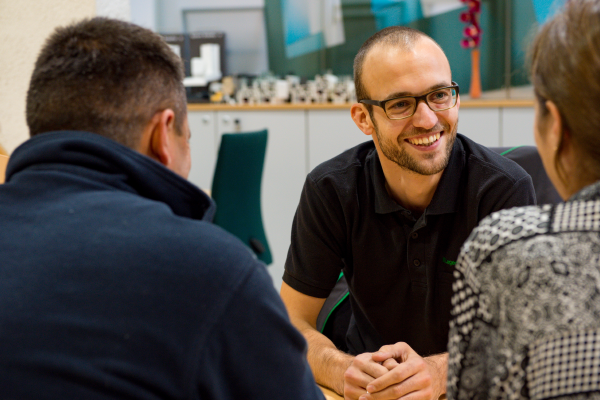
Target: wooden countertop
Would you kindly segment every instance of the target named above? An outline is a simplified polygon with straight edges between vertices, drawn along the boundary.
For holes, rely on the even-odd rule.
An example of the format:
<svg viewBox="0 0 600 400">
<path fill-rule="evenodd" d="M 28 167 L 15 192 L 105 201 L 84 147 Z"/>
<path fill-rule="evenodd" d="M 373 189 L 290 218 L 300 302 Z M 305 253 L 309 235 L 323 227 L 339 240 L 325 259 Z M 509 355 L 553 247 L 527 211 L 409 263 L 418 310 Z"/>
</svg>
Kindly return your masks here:
<svg viewBox="0 0 600 400">
<path fill-rule="evenodd" d="M 234 105 L 220 104 L 198 103 L 191 103 L 187 105 L 189 111 L 273 111 L 306 110 L 349 110 L 352 104 L 351 103 L 337 104 L 328 103 L 322 104 L 288 104 L 272 105 L 268 104 L 254 105 Z M 534 99 L 479 99 L 475 100 L 467 99 L 461 99 L 460 108 L 503 108 L 507 107 L 518 108 L 533 108 L 534 103 Z"/>
<path fill-rule="evenodd" d="M 344 400 L 342 396 L 339 395 L 333 391 L 320 385 L 317 386 L 321 389 L 326 399 L 327 400 Z M 446 396 L 445 394 L 441 396 L 438 400 L 446 400 Z"/>
<path fill-rule="evenodd" d="M 326 399 L 327 400 L 343 400 L 343 397 L 338 395 L 338 394 L 329 389 L 319 385 L 317 386 L 320 388 L 324 395 Z"/>
<path fill-rule="evenodd" d="M 8 161 L 9 157 L 4 155 L 0 155 L 0 184 L 5 182 L 5 174 L 6 168 Z"/>
</svg>

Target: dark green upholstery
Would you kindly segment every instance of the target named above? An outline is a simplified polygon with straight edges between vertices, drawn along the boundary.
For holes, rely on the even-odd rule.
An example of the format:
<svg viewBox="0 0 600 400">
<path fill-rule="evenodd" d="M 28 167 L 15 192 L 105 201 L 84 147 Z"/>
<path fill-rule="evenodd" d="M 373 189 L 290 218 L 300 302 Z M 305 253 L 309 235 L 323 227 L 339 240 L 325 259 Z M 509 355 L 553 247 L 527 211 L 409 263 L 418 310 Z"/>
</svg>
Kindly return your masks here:
<svg viewBox="0 0 600 400">
<path fill-rule="evenodd" d="M 536 200 L 538 205 L 549 204 L 557 204 L 563 201 L 550 180 L 544 168 L 536 146 L 517 146 L 515 147 L 503 147 L 489 148 L 501 155 L 514 161 L 518 164 L 531 176 L 536 194 Z"/>
<path fill-rule="evenodd" d="M 211 194 L 217 206 L 214 223 L 241 239 L 247 245 L 255 252 L 258 258 L 267 264 L 272 263 L 272 257 L 263 226 L 261 208 L 261 182 L 268 135 L 267 130 L 255 132 L 223 134 L 221 140 L 212 186 Z"/>
</svg>

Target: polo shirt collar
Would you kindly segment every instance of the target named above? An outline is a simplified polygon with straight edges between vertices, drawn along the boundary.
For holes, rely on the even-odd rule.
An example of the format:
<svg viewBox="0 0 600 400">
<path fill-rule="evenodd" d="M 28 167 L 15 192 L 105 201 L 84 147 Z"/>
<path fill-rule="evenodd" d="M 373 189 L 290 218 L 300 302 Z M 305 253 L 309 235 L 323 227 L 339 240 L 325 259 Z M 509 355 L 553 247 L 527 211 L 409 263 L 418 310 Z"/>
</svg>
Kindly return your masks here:
<svg viewBox="0 0 600 400">
<path fill-rule="evenodd" d="M 402 212 L 409 211 L 394 201 L 387 192 L 385 175 L 384 175 L 377 150 L 375 148 L 368 157 L 367 159 L 370 171 L 375 197 L 374 201 L 375 207 L 375 212 L 379 214 L 384 214 L 401 211 Z"/>
<path fill-rule="evenodd" d="M 461 185 L 462 176 L 466 163 L 464 146 L 457 135 L 454 143 L 449 162 L 441 177 L 429 207 L 427 207 L 426 212 L 429 215 L 437 215 L 457 212 L 459 199 L 463 196 Z"/>
<path fill-rule="evenodd" d="M 458 200 L 460 193 L 460 183 L 463 170 L 465 166 L 465 152 L 458 136 L 454 143 L 449 162 L 442 175 L 440 181 L 429 206 L 424 212 L 429 215 L 435 215 L 456 212 L 458 208 Z M 385 178 L 377 151 L 375 149 L 368 157 L 370 173 L 372 180 L 375 197 L 375 212 L 379 214 L 385 214 L 395 212 L 406 212 L 407 210 L 393 200 L 387 191 Z"/>
</svg>

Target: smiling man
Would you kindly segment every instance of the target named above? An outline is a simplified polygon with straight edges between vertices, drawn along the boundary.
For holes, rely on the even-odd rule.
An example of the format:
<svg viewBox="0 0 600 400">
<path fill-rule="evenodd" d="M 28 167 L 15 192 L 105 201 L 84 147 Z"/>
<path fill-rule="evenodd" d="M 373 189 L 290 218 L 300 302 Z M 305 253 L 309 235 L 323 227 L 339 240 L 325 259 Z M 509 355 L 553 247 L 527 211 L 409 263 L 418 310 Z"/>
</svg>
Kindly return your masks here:
<svg viewBox="0 0 600 400">
<path fill-rule="evenodd" d="M 457 133 L 460 99 L 458 85 L 452 81 L 450 66 L 441 48 L 424 33 L 405 27 L 389 27 L 377 33 L 365 42 L 355 58 L 354 71 L 358 103 L 352 106 L 351 115 L 357 126 L 373 140 L 352 148 L 315 168 L 307 177 L 295 218 L 281 294 L 293 322 L 309 341 L 308 358 L 317 381 L 352 399 L 436 398 L 445 392 L 447 363 L 446 350 L 454 265 L 461 246 L 478 222 L 492 212 L 505 208 L 536 203 L 530 176 L 514 163 Z M 316 330 L 317 315 L 342 271 L 348 281 L 353 316 L 346 337 L 348 354 L 338 350 L 330 340 Z"/>
</svg>

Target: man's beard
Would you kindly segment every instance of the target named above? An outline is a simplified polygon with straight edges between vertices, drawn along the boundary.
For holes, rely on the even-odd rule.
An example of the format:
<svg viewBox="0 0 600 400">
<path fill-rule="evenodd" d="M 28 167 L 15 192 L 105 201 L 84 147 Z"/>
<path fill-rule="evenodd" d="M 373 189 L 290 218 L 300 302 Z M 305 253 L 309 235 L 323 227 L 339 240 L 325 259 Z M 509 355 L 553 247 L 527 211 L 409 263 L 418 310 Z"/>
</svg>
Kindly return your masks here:
<svg viewBox="0 0 600 400">
<path fill-rule="evenodd" d="M 450 126 L 448 124 L 444 125 L 437 125 L 432 129 L 426 129 L 414 128 L 401 136 L 398 136 L 396 145 L 389 139 L 383 137 L 380 133 L 375 121 L 373 121 L 376 134 L 382 153 L 391 161 L 395 163 L 402 168 L 409 170 L 421 175 L 434 175 L 444 170 L 448 164 L 455 139 L 458 124 L 455 124 L 453 131 L 449 133 Z M 404 148 L 402 144 L 405 137 L 412 137 L 441 130 L 445 131 L 444 136 L 449 135 L 446 145 L 444 157 L 438 163 L 430 164 L 424 162 L 420 162 L 411 156 Z M 433 159 L 436 154 L 430 154 L 424 153 L 425 159 Z"/>
</svg>

